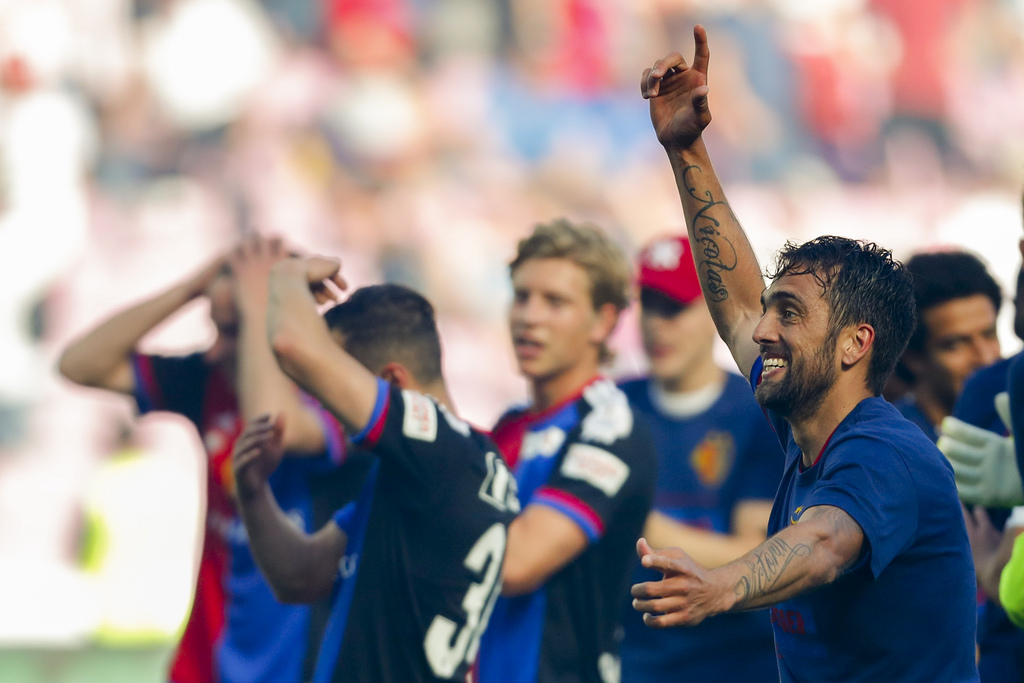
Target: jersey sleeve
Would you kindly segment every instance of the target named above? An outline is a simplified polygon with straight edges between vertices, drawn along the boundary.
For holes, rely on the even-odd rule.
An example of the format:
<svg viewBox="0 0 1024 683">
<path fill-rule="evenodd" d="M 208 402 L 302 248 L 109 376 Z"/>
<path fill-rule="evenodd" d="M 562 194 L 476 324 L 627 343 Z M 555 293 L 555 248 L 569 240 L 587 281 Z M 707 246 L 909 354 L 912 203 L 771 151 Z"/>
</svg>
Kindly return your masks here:
<svg viewBox="0 0 1024 683">
<path fill-rule="evenodd" d="M 325 469 L 339 466 L 344 463 L 346 455 L 346 445 L 344 429 L 337 419 L 314 398 L 302 393 L 300 399 L 303 406 L 313 414 L 317 420 L 324 438 L 325 448 L 321 466 Z"/>
<path fill-rule="evenodd" d="M 625 417 L 592 414 L 585 417 L 576 437 L 567 444 L 564 454 L 545 485 L 538 489 L 531 500 L 531 504 L 546 505 L 570 517 L 583 531 L 592 543 L 602 538 L 610 521 L 623 506 L 644 504 L 649 508 L 652 498 L 657 465 L 654 446 L 644 428 L 632 423 L 632 412 L 627 403 L 614 409 L 628 411 L 630 428 L 625 431 L 615 427 L 606 427 Z M 604 426 L 594 430 L 594 438 L 588 438 L 588 419 L 601 419 Z M 614 435 L 620 438 L 609 439 Z"/>
<path fill-rule="evenodd" d="M 168 356 L 133 354 L 131 358 L 135 383 L 134 397 L 141 414 L 157 411 L 167 411 L 184 415 L 197 422 L 205 390 L 209 369 L 199 353 L 185 356 Z"/>
<path fill-rule="evenodd" d="M 347 504 L 343 507 L 335 512 L 332 517 L 332 521 L 347 535 L 351 535 L 351 527 L 354 521 L 356 509 L 356 502 L 354 501 Z"/>
<path fill-rule="evenodd" d="M 373 413 L 368 423 L 351 441 L 381 458 L 382 464 L 398 476 L 393 479 L 404 489 L 399 499 L 412 506 L 422 505 L 443 493 L 445 477 L 458 472 L 458 458 L 466 453 L 471 434 L 471 426 L 448 413 L 431 398 L 413 391 L 399 389 L 378 378 L 378 392 Z"/>
<path fill-rule="evenodd" d="M 852 517 L 862 529 L 867 543 L 867 552 L 863 554 L 875 579 L 901 553 L 913 542 L 919 519 L 917 489 L 912 475 L 903 459 L 896 454 L 890 445 L 874 439 L 861 437 L 846 439 L 827 455 L 822 474 L 804 505 L 804 509 L 819 505 L 828 505 L 840 508 Z"/>
</svg>

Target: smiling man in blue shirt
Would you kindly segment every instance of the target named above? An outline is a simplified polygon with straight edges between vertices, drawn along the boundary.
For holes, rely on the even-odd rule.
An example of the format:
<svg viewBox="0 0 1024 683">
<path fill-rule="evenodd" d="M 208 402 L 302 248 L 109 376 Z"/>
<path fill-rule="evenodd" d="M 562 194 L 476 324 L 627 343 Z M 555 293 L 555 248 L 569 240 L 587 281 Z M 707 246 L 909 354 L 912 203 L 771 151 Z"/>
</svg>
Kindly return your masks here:
<svg viewBox="0 0 1024 683">
<path fill-rule="evenodd" d="M 704 28 L 696 27 L 693 67 L 675 52 L 644 72 L 641 85 L 658 138 L 668 152 L 682 201 L 703 292 L 720 333 L 752 385 L 787 454 L 785 472 L 772 510 L 768 541 L 735 562 L 708 571 L 679 549 L 654 552 L 642 538 L 638 545 L 643 565 L 661 571 L 663 579 L 634 586 L 635 605 L 651 627 L 691 625 L 720 612 L 770 607 L 782 681 L 978 681 L 975 659 L 975 575 L 951 468 L 927 437 L 879 396 L 913 330 L 915 312 L 911 282 L 902 267 L 880 246 L 830 236 L 783 248 L 767 290 L 754 252 L 725 198 L 700 135 L 710 121 L 707 80 L 708 46 Z"/>
</svg>

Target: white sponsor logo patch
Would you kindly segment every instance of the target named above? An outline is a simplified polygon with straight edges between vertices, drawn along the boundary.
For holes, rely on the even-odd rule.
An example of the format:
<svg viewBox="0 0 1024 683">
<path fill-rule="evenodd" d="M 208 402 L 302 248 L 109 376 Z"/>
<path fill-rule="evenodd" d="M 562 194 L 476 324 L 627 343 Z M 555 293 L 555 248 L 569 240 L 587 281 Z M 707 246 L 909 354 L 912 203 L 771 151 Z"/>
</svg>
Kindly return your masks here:
<svg viewBox="0 0 1024 683">
<path fill-rule="evenodd" d="M 405 406 L 405 411 L 403 423 L 403 433 L 410 438 L 429 442 L 435 441 L 437 433 L 437 410 L 433 401 L 421 394 L 403 389 L 402 393 Z"/>
<path fill-rule="evenodd" d="M 619 439 L 629 436 L 633 428 L 633 415 L 625 394 L 610 381 L 602 380 L 592 384 L 584 390 L 584 397 L 592 407 L 591 412 L 583 419 L 581 438 L 584 440 L 608 445 Z"/>
<path fill-rule="evenodd" d="M 520 451 L 519 459 L 523 461 L 538 457 L 549 457 L 555 454 L 562 446 L 566 437 L 565 431 L 554 425 L 538 432 L 532 432 L 525 435 Z"/>
<path fill-rule="evenodd" d="M 560 471 L 564 476 L 584 481 L 605 493 L 608 497 L 614 497 L 631 474 L 629 466 L 613 454 L 603 449 L 586 444 L 576 443 L 569 447 Z"/>
</svg>

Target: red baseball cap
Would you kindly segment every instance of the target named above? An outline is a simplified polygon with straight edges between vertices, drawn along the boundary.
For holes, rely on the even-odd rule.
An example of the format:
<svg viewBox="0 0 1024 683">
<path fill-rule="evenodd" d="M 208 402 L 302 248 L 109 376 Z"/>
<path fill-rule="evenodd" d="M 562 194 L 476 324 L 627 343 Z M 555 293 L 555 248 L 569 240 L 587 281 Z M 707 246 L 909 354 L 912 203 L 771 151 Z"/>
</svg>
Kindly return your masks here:
<svg viewBox="0 0 1024 683">
<path fill-rule="evenodd" d="M 685 235 L 659 238 L 648 245 L 640 252 L 638 285 L 642 288 L 647 288 L 660 292 L 685 305 L 689 305 L 702 296 L 700 285 L 692 256 L 689 240 Z"/>
</svg>

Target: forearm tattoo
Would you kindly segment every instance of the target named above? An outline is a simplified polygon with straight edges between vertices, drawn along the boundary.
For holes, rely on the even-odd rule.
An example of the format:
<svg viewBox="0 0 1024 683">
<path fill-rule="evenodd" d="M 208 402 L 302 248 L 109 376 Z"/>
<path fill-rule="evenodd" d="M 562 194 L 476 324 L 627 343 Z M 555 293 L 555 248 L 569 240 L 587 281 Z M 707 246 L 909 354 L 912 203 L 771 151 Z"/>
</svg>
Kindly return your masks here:
<svg viewBox="0 0 1024 683">
<path fill-rule="evenodd" d="M 724 199 L 715 199 L 711 190 L 705 190 L 702 195 L 694 183 L 695 177 L 703 172 L 699 166 L 690 165 L 682 170 L 682 181 L 687 194 L 701 205 L 694 217 L 693 224 L 694 239 L 696 243 L 697 270 L 700 274 L 707 298 L 712 302 L 724 301 L 730 295 L 722 278 L 722 273 L 734 270 L 737 264 L 737 254 L 732 242 L 720 233 L 721 221 L 712 214 L 726 212 L 728 220 L 735 221 L 730 207 Z"/>
<path fill-rule="evenodd" d="M 749 570 L 740 579 L 734 588 L 737 599 L 734 607 L 741 609 L 751 600 L 765 594 L 775 587 L 793 560 L 810 554 L 811 548 L 805 544 L 791 545 L 782 538 L 774 537 L 765 542 L 761 547 L 755 550 L 742 560 Z"/>
</svg>

